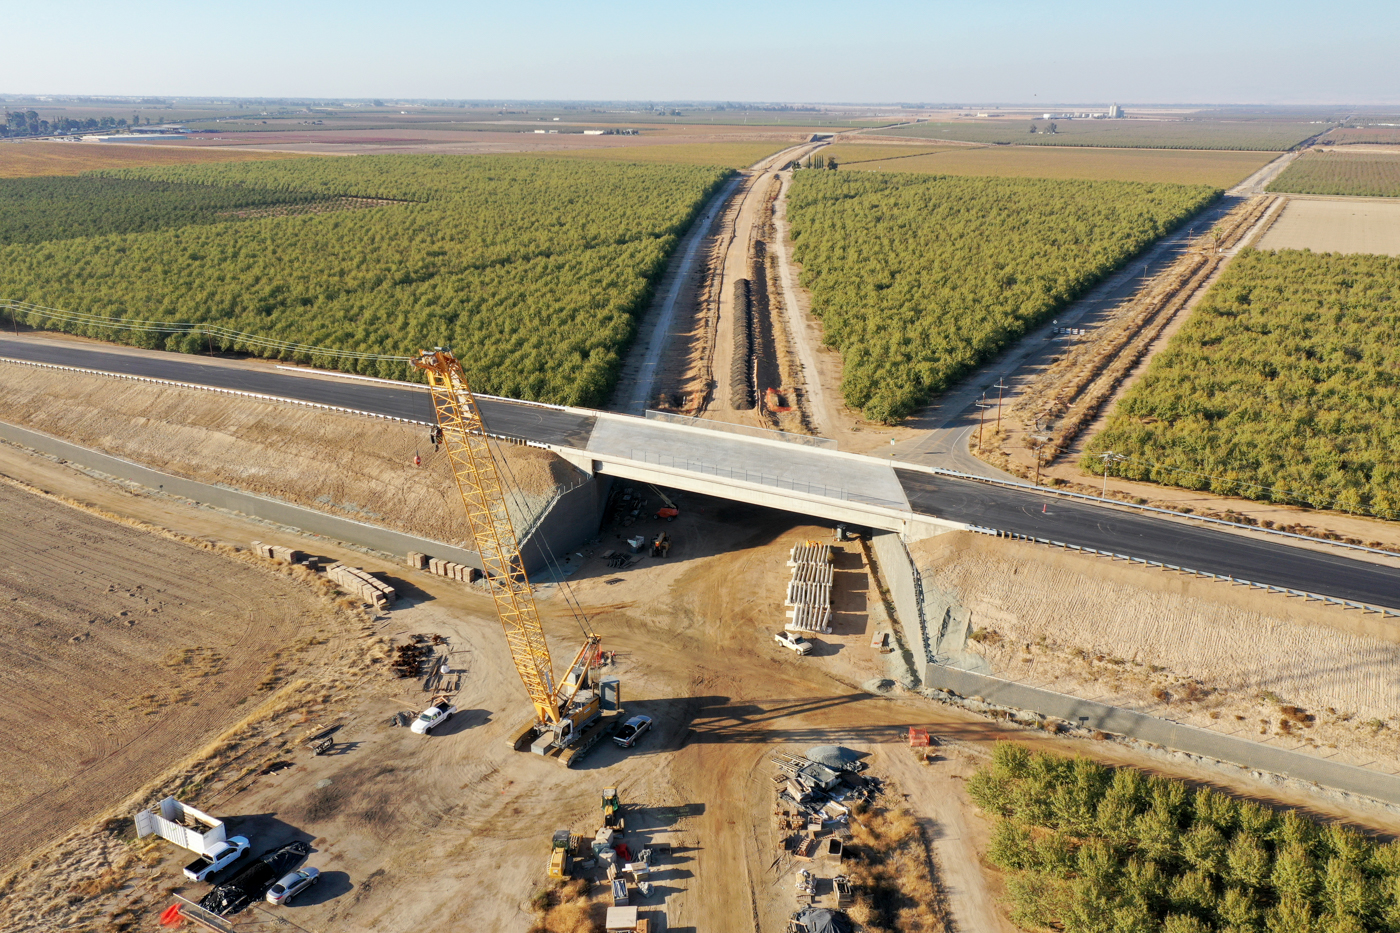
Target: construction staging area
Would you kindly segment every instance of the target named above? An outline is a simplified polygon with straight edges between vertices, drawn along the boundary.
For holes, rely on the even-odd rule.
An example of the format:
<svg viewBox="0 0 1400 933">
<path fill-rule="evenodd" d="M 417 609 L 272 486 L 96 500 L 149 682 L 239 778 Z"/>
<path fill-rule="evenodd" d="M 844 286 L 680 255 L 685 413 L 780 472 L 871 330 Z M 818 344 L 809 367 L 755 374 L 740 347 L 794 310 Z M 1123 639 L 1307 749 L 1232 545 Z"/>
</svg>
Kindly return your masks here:
<svg viewBox="0 0 1400 933">
<path fill-rule="evenodd" d="M 309 931 L 458 929 L 636 933 L 1015 930 L 1004 905 L 1007 877 L 986 858 L 993 827 L 965 787 L 1003 739 L 1175 777 L 1392 836 L 1400 832 L 1400 794 L 1343 792 L 1228 758 L 1197 754 L 933 682 L 940 671 L 1099 705 L 1350 770 L 1392 791 L 1399 787 L 1393 617 L 1078 552 L 936 517 L 913 503 L 951 494 L 923 473 L 918 487 L 882 458 L 897 438 L 836 403 L 840 364 L 824 350 L 786 257 L 784 164 L 821 148 L 815 138 L 770 157 L 738 183 L 713 229 L 691 231 L 700 269 L 662 284 L 657 301 L 682 310 L 639 344 L 616 397 L 653 408 L 647 420 L 521 403 L 526 417 L 589 426 L 565 445 L 494 434 L 450 350 L 419 351 L 431 422 L 0 360 L 0 544 L 11 558 L 0 565 L 0 728 L 0 929 L 128 931 L 178 918 L 225 933 L 283 920 Z M 1179 260 L 1173 290 L 1150 290 L 1098 334 L 1122 373 L 1073 355 L 1046 377 L 1041 400 L 1087 394 L 1054 442 L 1066 454 L 1121 382 L 1237 245 L 1281 212 L 1265 197 L 1241 203 L 1223 238 Z M 748 500 L 719 483 L 722 439 L 744 436 L 803 481 L 748 482 Z M 675 449 L 710 464 L 715 487 L 665 485 L 665 470 L 690 469 L 645 448 L 658 423 L 681 438 Z M 278 907 L 263 898 L 297 865 L 318 872 Z M 828 487 L 816 449 L 850 458 L 849 488 Z M 1025 520 L 1049 522 L 1064 501 L 1036 491 Z M 83 462 L 86 451 L 144 472 L 140 483 Z M 243 373 L 272 365 L 228 358 L 210 363 Z M 855 523 L 880 511 L 898 516 L 879 528 Z M 1365 558 L 1392 572 L 1400 560 L 1378 553 Z M 349 383 L 307 375 L 329 394 Z M 1030 393 L 1021 412 L 1040 431 Z"/>
<path fill-rule="evenodd" d="M 647 715 L 653 724 L 630 749 L 602 740 L 568 769 L 546 756 L 512 750 L 529 705 L 487 587 L 436 572 L 416 555 L 377 555 L 97 476 L 7 444 L 0 448 L 0 471 L 27 487 L 5 486 L 10 527 L 80 535 L 98 555 L 100 534 L 132 536 L 180 556 L 142 557 L 124 571 L 74 565 L 73 580 L 128 578 L 128 589 L 157 587 L 150 568 L 196 562 L 179 579 L 220 579 L 239 601 L 203 610 L 247 631 L 235 652 L 212 631 L 196 644 L 222 655 L 180 656 L 192 643 L 182 630 L 142 650 L 225 692 L 217 708 L 248 712 L 249 722 L 210 719 L 211 703 L 185 687 L 184 732 L 169 724 L 149 734 L 168 759 L 128 758 L 132 745 L 114 742 L 83 768 L 108 770 L 100 798 L 71 789 L 87 808 L 56 809 L 42 826 L 27 815 L 42 787 L 9 789 L 4 838 L 31 840 L 13 850 L 0 926 L 23 930 L 120 924 L 161 911 L 186 852 L 165 841 L 135 841 L 122 819 L 170 794 L 217 816 L 260 851 L 307 843 L 322 880 L 294 906 L 296 922 L 308 929 L 415 930 L 469 911 L 483 929 L 565 929 L 568 916 L 603 916 L 614 903 L 602 863 L 578 874 L 596 876 L 587 895 L 552 903 L 580 889 L 549 878 L 551 837 L 561 829 L 592 841 L 600 825 L 598 792 L 615 787 L 624 805 L 626 853 L 650 852 L 643 889 L 627 871 L 629 904 L 652 930 L 781 929 L 800 906 L 862 910 L 861 870 L 876 885 L 865 822 L 850 823 L 854 802 L 838 801 L 813 828 L 809 786 L 784 799 L 773 778 L 816 746 L 837 745 L 862 761 L 874 804 L 893 807 L 922 830 L 929 872 L 943 898 L 923 929 L 1011 930 L 996 903 L 999 880 L 980 860 L 988 830 L 960 786 L 998 738 L 1015 737 L 1229 787 L 1238 792 L 1392 829 L 1392 816 L 1349 801 L 1132 746 L 1050 736 L 925 699 L 899 643 L 893 567 L 880 567 L 871 543 L 789 513 L 618 482 L 602 527 L 537 590 L 538 612 L 558 669 L 575 656 L 582 633 L 599 637 L 598 677 L 620 679 L 625 716 Z M 116 637 L 161 637 L 151 621 L 175 610 L 176 591 L 163 584 L 165 607 L 151 615 L 68 621 L 58 650 L 94 652 Z M 969 627 L 1020 639 L 1008 616 L 993 616 L 978 580 L 1018 578 L 924 563 L 929 590 L 956 592 L 972 613 Z M 42 914 L 29 893 L 52 877 L 23 867 L 47 839 L 59 840 L 44 862 L 93 894 Z M 326 570 L 339 564 L 394 590 L 393 602 L 359 594 L 353 612 L 325 600 Z M 805 629 L 815 650 L 801 657 L 774 641 L 802 605 L 827 606 L 826 630 Z M 7 570 L 5 596 L 32 601 L 73 588 L 61 575 L 26 573 L 27 589 Z M 1041 588 L 1076 587 L 1095 559 L 1066 556 L 1083 566 L 1041 568 Z M 403 726 L 441 697 L 457 711 L 427 736 Z M 91 697 L 61 721 L 63 730 L 92 729 L 90 708 L 109 706 Z M 278 652 L 278 618 L 301 620 L 301 640 Z M 170 529 L 187 539 L 162 538 L 112 521 L 112 514 Z M 930 728 L 943 745 L 910 749 L 910 728 Z M 256 425 L 253 402 L 225 401 Z M 187 882 L 175 892 L 198 901 L 205 886 Z M 664 534 L 671 544 L 661 557 L 645 546 Z M 324 614 L 323 626 L 306 632 L 307 612 Z M 12 712 L 13 721 L 35 721 L 29 704 Z M 94 836 L 89 819 L 117 817 Z M 1154 579 L 1161 571 L 1121 570 Z M 835 881 L 853 888 L 848 904 Z M 261 581 L 235 584 L 239 572 Z"/>
</svg>

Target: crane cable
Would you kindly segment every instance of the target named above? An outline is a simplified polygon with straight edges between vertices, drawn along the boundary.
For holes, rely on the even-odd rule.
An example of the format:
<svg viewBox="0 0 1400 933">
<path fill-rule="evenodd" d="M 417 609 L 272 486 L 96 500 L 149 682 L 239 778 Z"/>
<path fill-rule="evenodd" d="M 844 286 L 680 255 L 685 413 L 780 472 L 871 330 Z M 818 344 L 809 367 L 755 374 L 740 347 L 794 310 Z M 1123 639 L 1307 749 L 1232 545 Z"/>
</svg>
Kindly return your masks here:
<svg viewBox="0 0 1400 933">
<path fill-rule="evenodd" d="M 541 540 L 546 554 L 546 565 L 558 576 L 565 601 L 586 639 L 594 635 L 589 626 L 589 619 L 563 572 L 562 566 L 549 543 L 548 538 L 542 536 Z M 522 487 L 507 457 L 503 454 L 499 455 L 488 441 L 488 450 L 499 471 L 502 465 L 511 482 L 511 490 L 509 494 L 515 501 L 520 514 L 525 514 Z M 499 448 L 501 441 L 495 440 L 495 447 Z"/>
</svg>

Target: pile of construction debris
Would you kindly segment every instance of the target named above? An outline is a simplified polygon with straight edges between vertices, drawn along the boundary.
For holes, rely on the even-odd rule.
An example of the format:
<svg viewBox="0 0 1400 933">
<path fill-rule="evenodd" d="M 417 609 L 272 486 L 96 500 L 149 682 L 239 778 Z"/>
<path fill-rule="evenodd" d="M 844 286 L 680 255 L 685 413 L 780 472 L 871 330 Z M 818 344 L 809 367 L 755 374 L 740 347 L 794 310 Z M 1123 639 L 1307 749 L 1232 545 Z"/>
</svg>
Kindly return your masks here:
<svg viewBox="0 0 1400 933">
<path fill-rule="evenodd" d="M 433 650 L 422 636 L 414 636 L 414 641 L 397 647 L 390 667 L 399 678 L 417 678 L 422 672 L 424 661 L 433 654 Z"/>
<path fill-rule="evenodd" d="M 831 593 L 833 581 L 833 553 L 831 545 L 810 540 L 792 547 L 788 564 L 792 571 L 784 605 L 791 608 L 786 614 L 789 620 L 784 627 L 790 631 L 829 633 L 831 616 Z"/>
<path fill-rule="evenodd" d="M 851 902 L 852 888 L 846 876 L 838 871 L 851 833 L 849 824 L 853 808 L 859 803 L 868 802 L 881 792 L 879 780 L 860 773 L 866 768 L 858 753 L 838 746 L 819 746 L 807 750 L 805 757 L 778 753 L 771 760 L 776 767 L 774 775 L 776 835 L 780 859 L 789 854 L 799 862 L 812 863 L 823 860 L 834 869 L 830 889 L 836 908 L 845 907 Z M 797 908 L 812 908 L 827 891 L 822 879 L 807 867 L 800 867 L 795 876 Z"/>
</svg>

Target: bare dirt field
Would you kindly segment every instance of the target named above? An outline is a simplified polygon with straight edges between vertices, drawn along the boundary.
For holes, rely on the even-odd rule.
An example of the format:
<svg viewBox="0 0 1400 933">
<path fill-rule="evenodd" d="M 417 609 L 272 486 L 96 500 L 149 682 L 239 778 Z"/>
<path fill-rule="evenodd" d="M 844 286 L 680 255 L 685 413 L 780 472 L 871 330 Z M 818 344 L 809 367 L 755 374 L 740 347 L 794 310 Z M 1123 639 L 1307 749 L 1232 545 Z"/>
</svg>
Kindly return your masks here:
<svg viewBox="0 0 1400 933">
<path fill-rule="evenodd" d="M 157 166 L 212 162 L 261 160 L 290 157 L 284 154 L 236 151 L 231 149 L 210 149 L 204 150 L 137 145 L 67 142 L 24 141 L 0 144 L 0 178 L 30 177 L 56 175 L 75 175 L 89 170 L 147 166 Z"/>
<path fill-rule="evenodd" d="M 1307 249 L 1317 252 L 1359 253 L 1400 256 L 1400 203 L 1393 199 L 1329 198 L 1293 196 L 1278 219 L 1254 245 L 1260 250 Z"/>
<path fill-rule="evenodd" d="M 311 649 L 344 628 L 333 612 L 302 584 L 269 568 L 93 515 L 13 485 L 0 483 L 0 607 L 0 734 L 0 868 L 7 865 L 118 802 L 234 724 L 283 679 L 284 663 L 308 663 L 318 652 Z"/>
<path fill-rule="evenodd" d="M 478 129 L 453 129 L 404 127 L 393 129 L 350 129 L 232 133 L 158 142 L 121 144 L 123 148 L 164 151 L 269 151 L 324 155 L 408 153 L 437 153 L 448 154 L 590 152 L 637 148 L 651 151 L 663 146 L 730 145 L 763 143 L 777 149 L 805 138 L 811 131 L 800 128 L 735 126 L 711 127 L 675 125 L 644 130 L 640 135 L 585 136 L 580 130 L 536 133 L 528 129 L 495 126 Z M 659 161 L 654 155 L 648 161 Z"/>
<path fill-rule="evenodd" d="M 1302 605 L 1278 595 L 1254 595 L 1214 582 L 1196 582 L 1159 571 L 1055 552 L 1016 542 L 987 541 L 968 533 L 942 536 L 911 546 L 926 571 L 933 617 L 970 618 L 967 664 L 995 675 L 1288 748 L 1301 748 L 1329 757 L 1393 773 L 1400 748 L 1400 684 L 1392 674 L 1400 655 L 1400 628 L 1359 613 Z M 1280 709 L 1299 707 L 1307 718 L 1289 722 Z"/>
<path fill-rule="evenodd" d="M 462 545 L 471 537 L 465 515 L 458 506 L 447 453 L 434 450 L 425 427 L 349 415 L 286 403 L 236 399 L 212 392 L 0 362 L 0 391 L 5 397 L 4 420 L 190 479 L 237 488 L 454 545 Z M 583 482 L 584 474 L 553 454 L 530 447 L 502 445 L 499 449 L 517 485 L 510 509 L 518 530 L 527 529 L 558 492 Z"/>
<path fill-rule="evenodd" d="M 602 745 L 573 770 L 508 748 L 505 740 L 527 710 L 488 598 L 469 588 L 380 560 L 102 482 L 61 464 L 0 446 L 0 471 L 73 498 L 212 541 L 266 540 L 353 562 L 399 581 L 407 597 L 340 644 L 346 666 L 319 678 L 306 668 L 250 717 L 257 725 L 229 734 L 213 763 L 155 783 L 142 800 L 175 791 L 253 839 L 257 852 L 293 839 L 309 842 L 324 881 L 284 914 L 303 929 L 403 931 L 462 923 L 484 931 L 529 929 L 536 917 L 531 902 L 545 889 L 550 833 L 563 827 L 590 834 L 598 822 L 598 791 L 616 785 L 626 805 L 629 843 L 672 846 L 652 872 L 658 893 L 641 903 L 655 930 L 778 930 L 793 905 L 792 864 L 777 848 L 772 822 L 771 755 L 834 742 L 868 754 L 873 773 L 890 780 L 890 800 L 908 805 L 923 829 L 957 930 L 1009 930 L 996 903 L 996 875 L 981 868 L 987 829 L 960 784 L 997 738 L 1008 737 L 1199 780 L 1393 831 L 1400 819 L 1123 748 L 1021 731 L 907 694 L 895 682 L 893 660 L 870 649 L 870 630 L 886 618 L 859 549 L 847 543 L 837 561 L 834 634 L 817 636 L 814 655 L 801 659 L 775 644 L 790 546 L 828 531 L 788 515 L 687 495 L 676 523 L 644 522 L 626 532 L 670 531 L 676 543 L 669 560 L 645 558 L 624 569 L 607 566 L 602 551 L 619 547 L 622 530 L 605 529 L 571 580 L 573 595 L 616 659 L 626 708 L 653 716 L 657 726 L 633 751 Z M 149 925 L 174 889 L 198 898 L 207 888 L 178 878 L 185 856 L 168 843 L 127 844 L 120 824 L 96 824 L 47 851 L 33 851 L 34 866 L 0 883 L 0 926 L 7 930 L 124 930 Z M 389 725 L 392 714 L 419 709 L 426 697 L 416 680 L 397 680 L 363 661 L 415 635 L 441 635 L 453 670 L 460 673 L 459 716 L 430 738 Z M 582 636 L 559 586 L 541 587 L 541 607 L 555 657 L 571 652 Z M 902 744 L 909 725 L 930 726 L 952 744 L 943 763 L 920 765 Z M 313 758 L 301 742 L 335 726 L 333 752 Z M 585 913 L 602 909 L 596 890 Z M 243 919 L 271 920 L 257 908 Z"/>
</svg>

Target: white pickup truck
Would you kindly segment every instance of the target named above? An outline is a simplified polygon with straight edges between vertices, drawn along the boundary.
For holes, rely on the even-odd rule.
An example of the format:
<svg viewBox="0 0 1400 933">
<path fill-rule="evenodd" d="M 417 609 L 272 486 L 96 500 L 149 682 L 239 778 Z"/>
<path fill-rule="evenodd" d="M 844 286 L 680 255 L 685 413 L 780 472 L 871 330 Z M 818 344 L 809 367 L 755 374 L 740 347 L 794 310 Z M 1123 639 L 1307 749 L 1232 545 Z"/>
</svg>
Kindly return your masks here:
<svg viewBox="0 0 1400 933">
<path fill-rule="evenodd" d="M 246 837 L 236 836 L 225 841 L 217 843 L 207 852 L 201 855 L 184 868 L 184 875 L 194 881 L 203 881 L 238 859 L 249 850 L 250 842 Z"/>
<path fill-rule="evenodd" d="M 445 722 L 457 711 L 457 707 L 446 700 L 438 702 L 426 709 L 415 719 L 410 728 L 413 733 L 424 735 L 429 734 L 432 729 Z"/>
<path fill-rule="evenodd" d="M 792 650 L 800 656 L 805 656 L 812 651 L 812 642 L 800 635 L 787 631 L 780 631 L 775 634 L 775 639 L 779 644 Z"/>
</svg>

